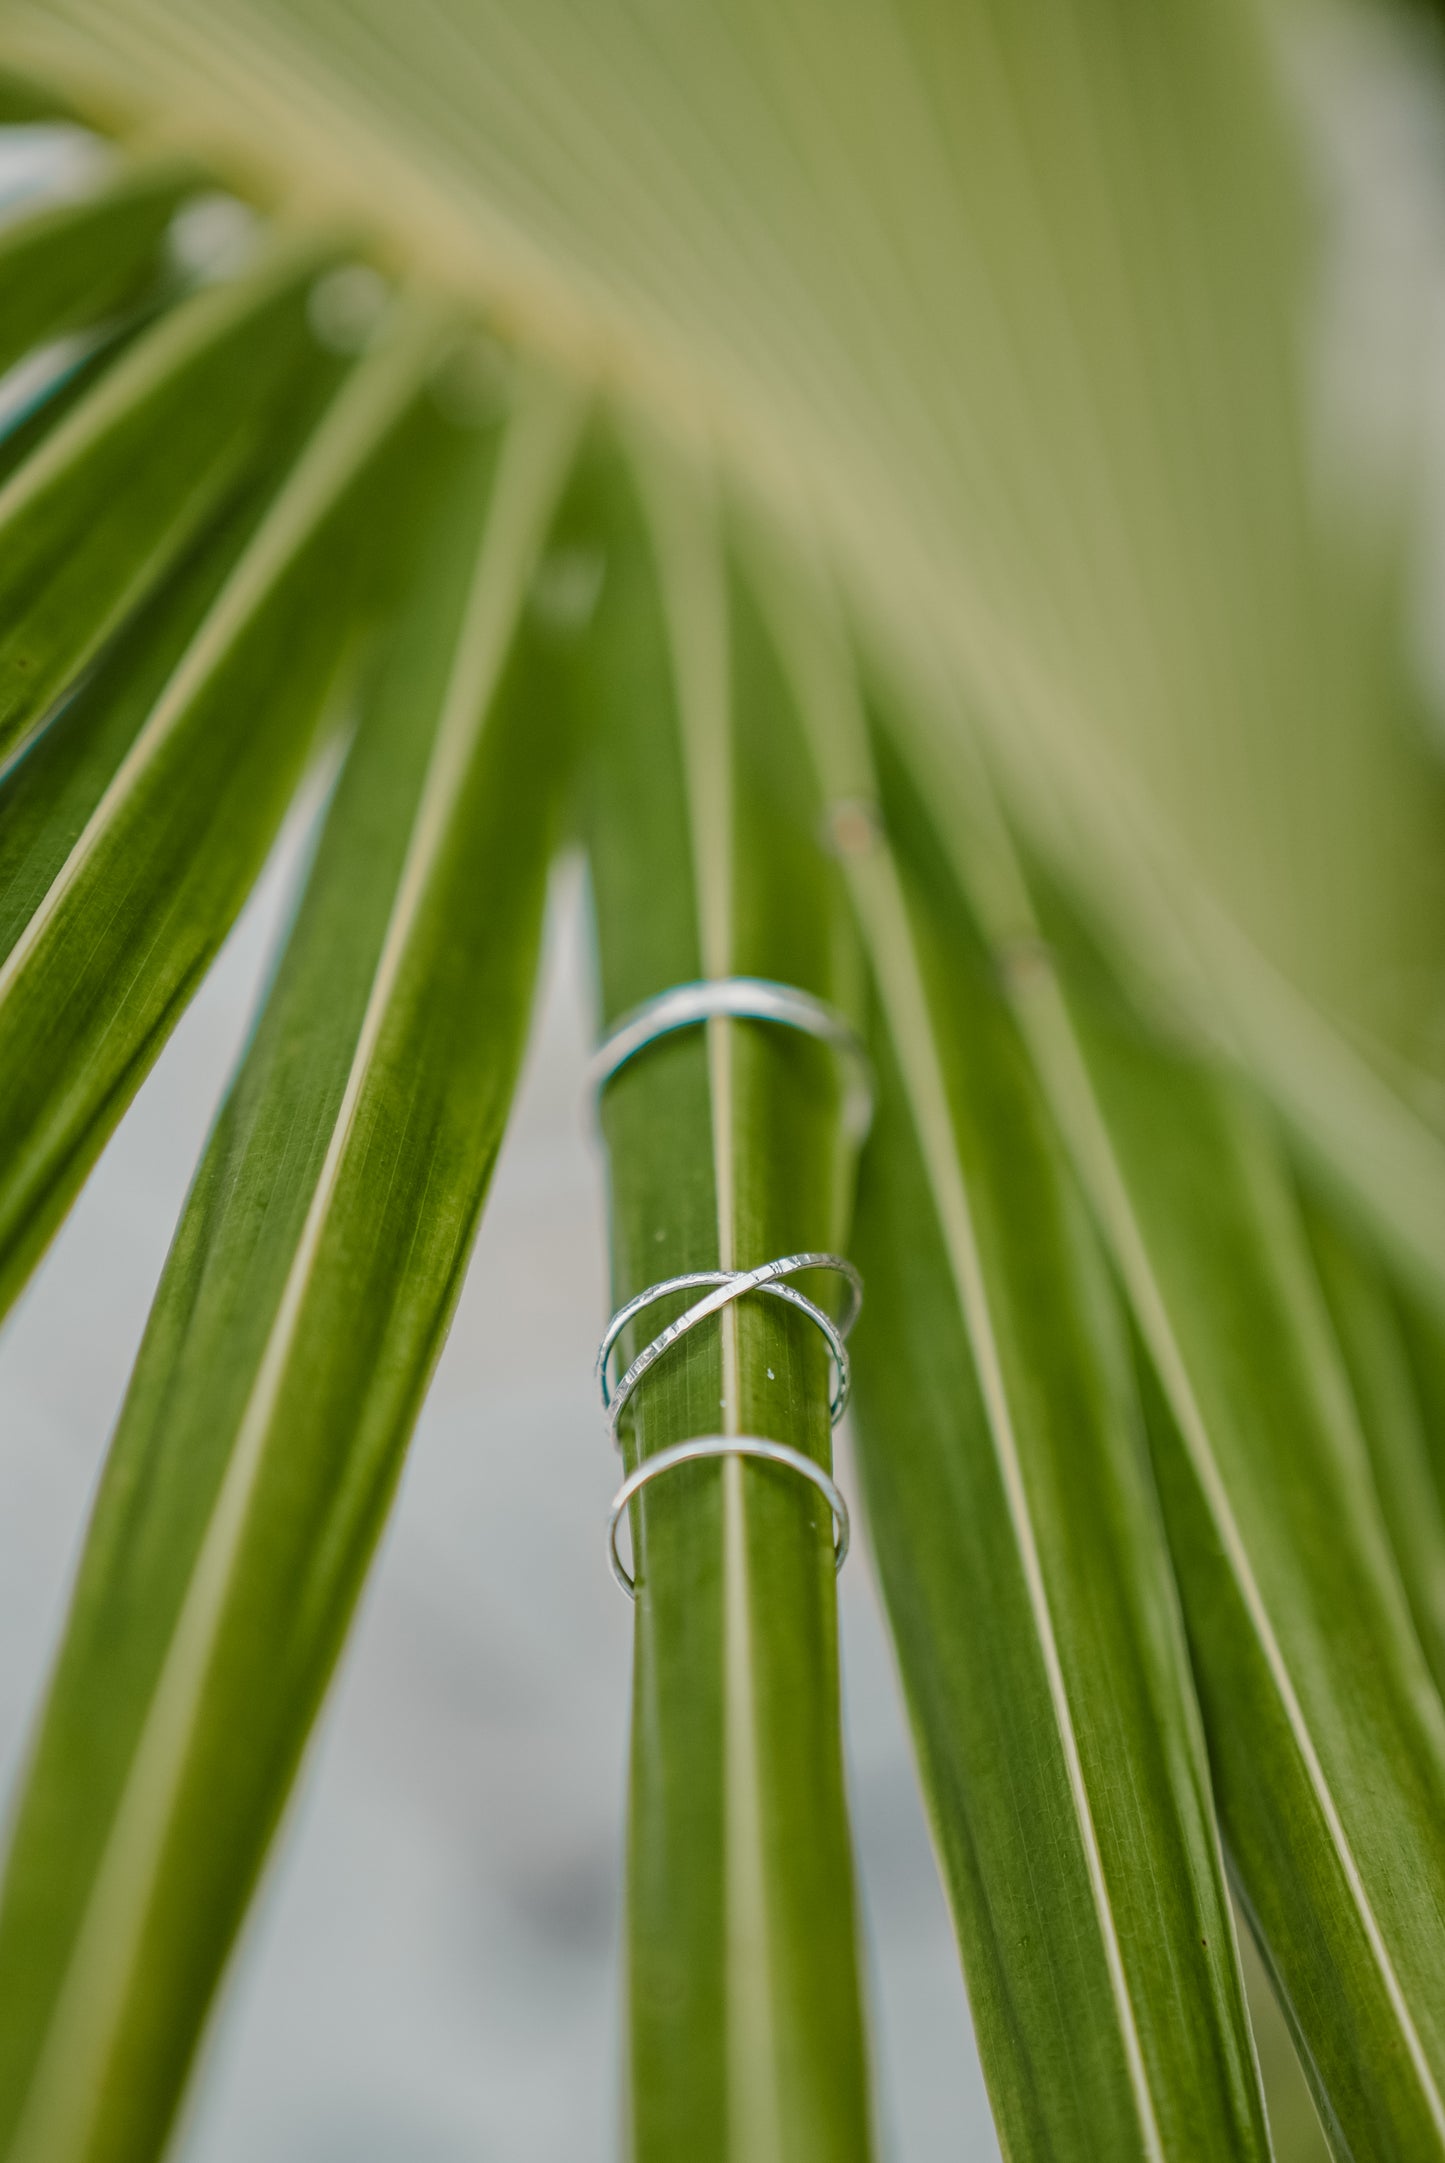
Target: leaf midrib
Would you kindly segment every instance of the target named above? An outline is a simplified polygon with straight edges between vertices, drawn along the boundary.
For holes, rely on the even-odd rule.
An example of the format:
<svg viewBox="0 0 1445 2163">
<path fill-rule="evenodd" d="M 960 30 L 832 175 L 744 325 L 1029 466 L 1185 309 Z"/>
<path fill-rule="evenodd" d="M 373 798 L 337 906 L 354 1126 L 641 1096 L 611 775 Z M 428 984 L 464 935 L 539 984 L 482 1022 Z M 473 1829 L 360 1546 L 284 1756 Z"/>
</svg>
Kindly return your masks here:
<svg viewBox="0 0 1445 2163">
<path fill-rule="evenodd" d="M 763 1858 L 756 1695 L 753 1689 L 745 1466 L 731 1456 L 721 1464 L 723 1553 L 724 1871 L 729 2149 L 753 2163 L 781 2163 L 783 2149 L 773 2037 L 770 1921 Z M 703 974 L 716 980 L 731 975 L 733 810 L 731 701 L 726 586 L 713 504 L 693 498 L 685 483 L 641 447 L 636 462 L 654 537 L 674 675 Z M 719 1269 L 737 1268 L 732 1027 L 726 1017 L 705 1023 Z M 741 1397 L 740 1334 L 736 1301 L 721 1306 L 722 1433 L 738 1434 Z"/>
</svg>

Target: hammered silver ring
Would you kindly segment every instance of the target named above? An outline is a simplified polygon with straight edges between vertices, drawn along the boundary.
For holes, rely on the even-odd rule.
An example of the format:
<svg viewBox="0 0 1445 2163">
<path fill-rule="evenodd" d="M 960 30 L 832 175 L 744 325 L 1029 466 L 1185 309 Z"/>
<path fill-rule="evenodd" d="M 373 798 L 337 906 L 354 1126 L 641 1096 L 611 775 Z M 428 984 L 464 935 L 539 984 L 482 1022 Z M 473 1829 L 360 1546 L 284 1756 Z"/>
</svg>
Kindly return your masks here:
<svg viewBox="0 0 1445 2163">
<path fill-rule="evenodd" d="M 779 1465 L 808 1480 L 826 1500 L 834 1522 L 834 1572 L 840 1571 L 850 1544 L 850 1522 L 846 1502 L 829 1473 L 812 1458 L 786 1444 L 760 1437 L 715 1435 L 691 1438 L 670 1446 L 645 1459 L 621 1486 L 613 1500 L 608 1525 L 609 1560 L 615 1579 L 630 1599 L 637 1600 L 636 1580 L 623 1564 L 617 1543 L 620 1523 L 630 1501 L 648 1482 L 683 1463 L 733 1456 L 751 1458 Z"/>
<path fill-rule="evenodd" d="M 829 1045 L 841 1058 L 847 1077 L 843 1109 L 844 1126 L 854 1141 L 861 1142 L 871 1125 L 874 1101 L 873 1068 L 866 1049 L 854 1028 L 829 1003 L 799 988 L 763 978 L 725 977 L 672 986 L 622 1015 L 600 1044 L 585 1070 L 588 1090 L 599 1094 L 620 1068 L 661 1037 L 715 1018 L 751 1020 L 789 1027 Z"/>
</svg>

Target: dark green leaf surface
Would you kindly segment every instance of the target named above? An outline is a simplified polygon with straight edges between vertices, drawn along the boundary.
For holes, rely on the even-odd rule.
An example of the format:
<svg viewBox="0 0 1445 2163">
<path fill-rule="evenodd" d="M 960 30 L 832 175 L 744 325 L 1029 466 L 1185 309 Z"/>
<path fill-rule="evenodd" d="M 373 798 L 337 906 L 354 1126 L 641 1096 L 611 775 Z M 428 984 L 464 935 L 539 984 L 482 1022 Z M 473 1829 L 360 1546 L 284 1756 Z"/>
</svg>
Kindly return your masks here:
<svg viewBox="0 0 1445 2163">
<path fill-rule="evenodd" d="M 858 1443 L 883 1581 L 1004 2153 L 1045 2163 L 1112 2157 L 1266 2157 L 1268 2143 L 1183 1636 L 1151 1481 L 1127 1334 L 1099 1251 L 1006 1007 L 996 967 L 960 902 L 917 800 L 893 773 L 884 810 L 905 871 L 856 815 L 837 826 L 878 989 L 883 1102 L 860 1182 L 858 1253 L 873 1295 L 858 1334 Z M 877 787 L 846 660 L 824 628 L 794 615 L 794 649 L 830 798 L 873 800 Z"/>
<path fill-rule="evenodd" d="M 129 311 L 83 341 L 84 350 L 53 349 L 54 368 L 36 376 L 27 405 L 11 416 L 9 424 L 0 435 L 0 488 L 4 485 L 80 400 L 87 396 L 118 356 L 148 331 L 156 319 L 160 303 L 153 308 Z"/>
<path fill-rule="evenodd" d="M 205 569 L 198 565 L 138 644 L 14 770 L 0 802 L 0 1205 L 0 1308 L 13 1298 L 196 985 L 254 881 L 309 752 L 333 688 L 356 643 L 359 575 L 388 530 L 381 522 L 344 514 L 415 397 L 436 342 L 431 318 L 399 329 L 339 390 L 296 466 L 254 525 L 244 551 L 175 658 L 176 636 L 207 597 Z"/>
<path fill-rule="evenodd" d="M 1422 1436 L 1441 1507 L 1445 1509 L 1445 1314 L 1440 1303 L 1427 1301 L 1416 1285 L 1394 1285 L 1394 1303 L 1406 1345 L 1420 1411 Z"/>
<path fill-rule="evenodd" d="M 13 126 L 66 120 L 72 117 L 68 101 L 49 84 L 8 68 L 0 68 L 0 125 Z"/>
<path fill-rule="evenodd" d="M 313 247 L 284 250 L 250 278 L 202 292 L 169 312 L 124 353 L 0 487 L 0 765 L 180 556 L 243 478 L 271 432 L 285 427 L 285 411 L 317 359 L 305 312 L 307 295 L 323 255 Z"/>
<path fill-rule="evenodd" d="M 859 2163 L 872 2152 L 850 1855 L 842 1782 L 832 1525 L 817 1493 L 788 1471 L 735 1460 L 681 1468 L 647 1489 L 631 1508 L 638 1580 L 628 1867 L 628 2032 L 632 2153 L 648 2163 Z M 616 462 L 605 460 L 577 517 L 607 569 L 598 615 L 579 658 L 579 686 L 598 718 L 589 830 L 605 1023 L 658 991 L 705 976 L 763 974 L 848 1004 L 853 992 L 833 870 L 817 845 L 814 798 L 783 683 L 751 608 L 728 583 L 706 508 L 679 477 L 646 466 L 655 562 Z M 777 1027 L 718 1021 L 656 1042 L 613 1079 L 602 1107 L 610 1166 L 615 1300 L 683 1270 L 743 1267 L 801 1250 L 836 1250 L 844 1234 L 839 1076 L 825 1048 Z M 774 1437 L 829 1463 L 828 1368 L 816 1330 L 778 1302 L 754 1297 L 686 1336 L 641 1386 L 622 1435 L 628 1467 L 678 1439 L 728 1432 Z M 687 1302 L 652 1309 L 621 1348 L 628 1358 Z"/>
<path fill-rule="evenodd" d="M 1060 908 L 1044 919 L 1057 948 L 1100 1133 L 1089 1147 L 1116 1185 L 1099 1184 L 1148 1357 L 1156 1462 L 1209 1740 L 1216 1795 L 1235 1880 L 1291 2019 L 1323 2119 L 1341 2155 L 1415 2163 L 1445 2153 L 1445 1721 L 1396 1572 L 1364 1441 L 1275 1133 L 1243 1087 L 1185 1042 L 1163 1038 L 1111 986 Z"/>
<path fill-rule="evenodd" d="M 103 191 L 59 206 L 46 206 L 0 229 L 0 373 L 9 368 L 34 346 L 75 328 L 96 322 L 109 311 L 137 295 L 158 272 L 160 243 L 182 197 L 196 185 L 194 173 L 170 163 L 122 174 Z"/>
<path fill-rule="evenodd" d="M 97 1502 L 63 1651 L 25 1786 L 0 1911 L 0 2149 L 11 2163 L 147 2163 L 160 2151 L 214 1986 L 345 1630 L 459 1287 L 524 1045 L 551 839 L 567 766 L 544 656 L 513 635 L 574 429 L 572 402 L 543 384 L 524 397 L 499 457 L 485 436 L 436 445 L 454 477 L 420 560 L 413 599 L 341 777 L 278 974 L 206 1152 L 165 1272 Z"/>
<path fill-rule="evenodd" d="M 1354 1396 L 1359 1424 L 1369 1450 L 1378 1497 L 1419 1638 L 1438 1686 L 1445 1690 L 1445 1508 L 1433 1474 L 1425 1416 L 1405 1334 L 1383 1266 L 1339 1212 L 1318 1193 L 1305 1192 L 1305 1221 L 1320 1280 Z"/>
<path fill-rule="evenodd" d="M 1043 924 L 981 769 L 966 802 L 912 730 L 909 749 L 937 803 L 953 867 L 1006 963 L 1013 1003 L 1045 1094 L 1111 1252 L 1146 1355 L 1143 1371 L 1154 1458 L 1206 1727 L 1216 1799 L 1233 1877 L 1285 2006 L 1323 2121 L 1339 2154 L 1358 2159 L 1436 2157 L 1445 2143 L 1440 2071 L 1445 1991 L 1445 1722 L 1399 1582 L 1351 1392 L 1273 1127 L 1240 1082 L 1142 999 L 1126 998 L 1073 914 L 1041 875 L 1036 877 Z"/>
</svg>

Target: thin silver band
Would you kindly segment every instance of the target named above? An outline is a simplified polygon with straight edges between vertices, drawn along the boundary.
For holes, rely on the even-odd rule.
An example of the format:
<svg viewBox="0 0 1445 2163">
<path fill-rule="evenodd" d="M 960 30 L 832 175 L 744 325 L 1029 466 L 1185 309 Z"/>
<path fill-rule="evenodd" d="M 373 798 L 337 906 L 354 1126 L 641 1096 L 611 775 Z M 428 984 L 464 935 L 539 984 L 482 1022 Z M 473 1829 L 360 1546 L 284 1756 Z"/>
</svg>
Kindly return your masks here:
<svg viewBox="0 0 1445 2163">
<path fill-rule="evenodd" d="M 826 1500 L 835 1524 L 834 1549 L 835 1571 L 841 1570 L 850 1542 L 849 1514 L 843 1496 L 828 1473 L 816 1461 L 788 1445 L 760 1437 L 717 1435 L 691 1438 L 670 1446 L 645 1459 L 623 1484 L 613 1499 L 608 1527 L 609 1559 L 616 1581 L 632 1600 L 637 1599 L 636 1582 L 623 1565 L 617 1544 L 619 1524 L 630 1500 L 651 1480 L 683 1463 L 730 1456 L 749 1457 L 777 1464 L 807 1479 Z"/>
<path fill-rule="evenodd" d="M 616 1445 L 624 1407 L 645 1375 L 681 1336 L 733 1301 L 756 1289 L 784 1299 L 806 1315 L 825 1337 L 834 1360 L 837 1378 L 829 1414 L 835 1426 L 847 1406 L 851 1377 L 845 1340 L 862 1306 L 862 1281 L 856 1269 L 845 1258 L 825 1253 L 804 1253 L 783 1257 L 748 1270 L 693 1272 L 664 1280 L 640 1292 L 615 1313 L 599 1346 L 597 1370 L 603 1405 L 608 1410 L 609 1434 Z M 638 1353 L 612 1390 L 606 1377 L 610 1354 L 627 1324 L 666 1295 L 703 1286 L 711 1287 L 706 1296 L 685 1310 Z M 810 1270 L 825 1270 L 843 1276 L 850 1290 L 847 1313 L 837 1322 L 783 1279 Z"/>
<path fill-rule="evenodd" d="M 857 1033 L 835 1009 L 814 995 L 792 986 L 760 978 L 726 977 L 673 986 L 623 1015 L 597 1048 L 585 1072 L 588 1089 L 599 1093 L 622 1066 L 663 1035 L 720 1017 L 768 1022 L 790 1027 L 829 1045 L 841 1056 L 847 1078 L 843 1110 L 844 1127 L 853 1139 L 861 1142 L 872 1121 L 874 1091 L 871 1061 Z"/>
</svg>

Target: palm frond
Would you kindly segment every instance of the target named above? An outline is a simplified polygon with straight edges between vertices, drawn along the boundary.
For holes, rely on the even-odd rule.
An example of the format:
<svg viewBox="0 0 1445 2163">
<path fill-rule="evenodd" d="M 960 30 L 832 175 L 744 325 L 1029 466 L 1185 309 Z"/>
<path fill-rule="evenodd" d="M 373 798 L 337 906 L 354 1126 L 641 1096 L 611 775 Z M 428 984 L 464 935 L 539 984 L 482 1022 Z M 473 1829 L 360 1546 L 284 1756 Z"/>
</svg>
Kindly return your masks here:
<svg viewBox="0 0 1445 2163">
<path fill-rule="evenodd" d="M 306 325 L 306 299 L 315 278 L 319 252 L 308 244 L 299 257 L 289 249 L 254 278 L 205 292 L 170 313 L 120 359 L 14 471 L 0 495 L 0 531 L 5 537 L 2 755 L 8 754 L 48 712 L 120 625 L 175 566 L 252 472 L 287 442 L 287 405 L 305 406 L 309 384 L 325 372 Z"/>
<path fill-rule="evenodd" d="M 557 792 L 516 787 L 538 747 L 525 659 L 508 672 L 519 612 L 575 425 L 572 400 L 547 383 L 524 394 L 502 450 L 429 446 L 457 468 L 451 503 L 422 559 L 415 604 L 344 768 L 279 973 L 203 1161 L 164 1278 L 107 1468 L 14 1838 L 0 1921 L 0 2138 L 8 2155 L 153 2154 L 164 2139 L 218 1974 L 330 1671 L 459 1287 L 524 1042 Z M 388 405 L 397 395 L 396 355 L 387 354 Z"/>
<path fill-rule="evenodd" d="M 872 2145 L 849 1837 L 843 1791 L 832 1527 L 816 1493 L 788 1471 L 736 1458 L 677 1468 L 632 1504 L 638 1584 L 628 1879 L 630 2119 L 638 2158 L 868 2158 Z M 851 989 L 844 895 L 815 842 L 816 807 L 779 670 L 729 573 L 713 506 L 696 478 L 655 447 L 638 451 L 634 483 L 610 460 L 586 532 L 608 568 L 579 691 L 594 720 L 588 836 L 606 1022 L 661 992 L 706 977 L 764 977 L 837 1000 Z M 612 1079 L 601 1110 L 609 1154 L 616 1303 L 683 1272 L 747 1269 L 790 1254 L 837 1251 L 846 1230 L 844 1095 L 830 1051 L 790 1033 L 719 1019 L 651 1048 Z M 830 1464 L 826 1349 L 811 1324 L 774 1300 L 753 1297 L 683 1337 L 642 1390 L 619 1435 L 629 1470 L 672 1443 L 708 1434 L 763 1436 Z M 690 1301 L 677 1295 L 643 1316 L 623 1344 L 628 1359 Z"/>
<path fill-rule="evenodd" d="M 1240 0 L 995 8 L 983 0 L 684 0 L 13 0 L 0 31 L 0 120 L 78 113 L 117 145 L 75 200 L 34 204 L 0 228 L 0 371 L 55 346 L 39 399 L 0 446 L 0 1303 L 17 1294 L 236 915 L 318 750 L 341 764 L 294 925 L 189 1200 L 115 1439 L 18 1815 L 0 1914 L 0 2148 L 9 2163 L 143 2163 L 164 2145 L 208 2005 L 347 1625 L 464 1265 L 521 1056 L 549 858 L 569 809 L 590 855 L 604 1021 L 693 978 L 775 977 L 873 1024 L 882 1109 L 860 1176 L 862 1464 L 904 1682 L 1003 2139 L 1018 2158 L 1270 2154 L 1224 1872 L 1229 1867 L 1339 2154 L 1445 2158 L 1445 1469 L 1445 1141 L 1439 1128 L 1445 775 L 1403 643 L 1397 532 L 1340 516 L 1299 349 L 1321 232 L 1275 45 L 1309 33 Z M 630 2138 L 643 2161 L 862 2163 L 873 2148 L 826 1514 L 809 1484 L 739 1459 L 681 1468 L 632 1503 L 638 1593 L 629 1868 Z M 668 1276 L 846 1245 L 853 1167 L 839 1073 L 824 1046 L 721 1017 L 624 1067 L 604 1097 L 618 1300 Z M 683 1338 L 620 1424 L 627 1467 L 698 1434 L 757 1433 L 830 1463 L 826 1360 L 796 1313 L 752 1298 Z M 258 211 L 249 263 L 198 278 L 173 217 L 218 181 Z"/>
<path fill-rule="evenodd" d="M 257 517 L 244 549 L 142 715 L 128 676 L 119 688 L 124 712 L 118 726 L 108 716 L 105 678 L 45 743 L 35 785 L 15 792 L 18 903 L 13 936 L 0 967 L 0 1128 L 5 1145 L 0 1215 L 0 1284 L 8 1301 L 20 1287 L 199 979 L 257 875 L 355 644 L 368 524 L 347 521 L 367 467 L 412 406 L 436 350 L 436 322 L 428 315 L 398 329 L 343 385 L 286 481 Z M 329 584 L 322 605 L 294 573 L 306 550 L 326 551 Z M 101 735 L 116 762 L 105 772 L 88 755 Z M 348 578 L 343 533 L 354 555 Z"/>
<path fill-rule="evenodd" d="M 1183 1637 L 1144 1460 L 1143 1434 L 1121 1325 L 1110 1322 L 1108 1283 L 1002 1002 L 994 960 L 962 915 L 906 786 L 879 786 L 850 660 L 801 585 L 781 608 L 826 793 L 834 803 L 880 804 L 904 875 L 880 835 L 858 835 L 844 859 L 876 986 L 885 1085 L 883 1119 L 861 1183 L 859 1251 L 885 1303 L 860 1343 L 860 1444 L 885 1584 L 996 2111 L 1005 2140 L 1027 2154 L 1114 2153 L 1269 2154 Z"/>
</svg>

